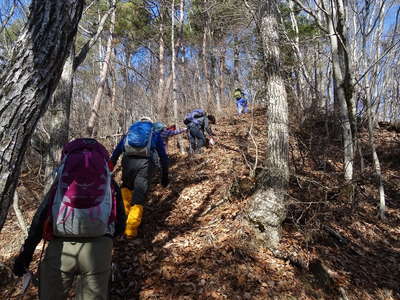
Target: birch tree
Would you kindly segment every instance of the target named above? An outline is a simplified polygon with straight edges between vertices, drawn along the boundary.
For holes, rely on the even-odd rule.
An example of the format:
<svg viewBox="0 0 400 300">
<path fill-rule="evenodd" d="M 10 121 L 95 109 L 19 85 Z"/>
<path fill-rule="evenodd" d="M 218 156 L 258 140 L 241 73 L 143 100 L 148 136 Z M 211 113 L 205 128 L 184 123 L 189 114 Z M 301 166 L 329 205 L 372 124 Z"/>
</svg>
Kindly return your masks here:
<svg viewBox="0 0 400 300">
<path fill-rule="evenodd" d="M 77 26 L 81 16 L 84 4 L 83 0 L 68 1 L 52 0 L 32 0 L 30 7 L 28 22 L 17 41 L 10 61 L 3 69 L 0 75 L 0 203 L 0 230 L 3 226 L 14 194 L 26 148 L 38 121 L 45 111 L 61 75 L 62 69 L 77 30 Z"/>
</svg>

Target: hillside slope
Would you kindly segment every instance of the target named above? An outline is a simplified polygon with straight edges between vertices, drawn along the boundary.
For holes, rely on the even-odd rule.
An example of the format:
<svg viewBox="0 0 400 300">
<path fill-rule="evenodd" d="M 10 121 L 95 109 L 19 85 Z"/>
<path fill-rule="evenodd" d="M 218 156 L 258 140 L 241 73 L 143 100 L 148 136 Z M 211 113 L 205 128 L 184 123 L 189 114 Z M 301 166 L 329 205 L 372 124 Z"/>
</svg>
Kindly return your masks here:
<svg viewBox="0 0 400 300">
<path fill-rule="evenodd" d="M 292 127 L 290 156 L 291 174 L 287 219 L 284 224 L 281 247 L 278 258 L 265 249 L 256 249 L 253 245 L 251 231 L 245 224 L 245 211 L 257 183 L 249 174 L 260 174 L 264 157 L 266 133 L 265 110 L 256 109 L 253 120 L 251 115 L 229 117 L 219 120 L 215 128 L 218 143 L 201 154 L 190 157 L 180 155 L 172 138 L 170 148 L 171 156 L 170 187 L 162 188 L 156 179 L 151 190 L 139 236 L 132 241 L 116 240 L 114 253 L 115 275 L 111 290 L 113 299 L 339 299 L 400 299 L 399 281 L 400 271 L 398 264 L 400 257 L 400 203 L 399 148 L 400 134 L 382 129 L 377 134 L 387 194 L 388 219 L 384 224 L 376 216 L 376 190 L 370 168 L 357 175 L 358 186 L 353 203 L 349 203 L 341 196 L 341 156 L 340 141 L 332 138 L 333 143 L 324 144 L 325 126 L 313 122 L 300 129 Z M 9 276 L 1 285 L 1 299 L 18 298 L 20 282 Z M 11 215 L 0 236 L 2 245 L 15 239 L 15 222 Z M 23 299 L 32 299 L 36 291 L 32 287 Z M 365 157 L 368 166 L 368 149 L 365 145 Z M 11 265 L 11 255 L 6 258 L 6 265 Z M 368 139 L 363 132 L 362 144 Z"/>
</svg>

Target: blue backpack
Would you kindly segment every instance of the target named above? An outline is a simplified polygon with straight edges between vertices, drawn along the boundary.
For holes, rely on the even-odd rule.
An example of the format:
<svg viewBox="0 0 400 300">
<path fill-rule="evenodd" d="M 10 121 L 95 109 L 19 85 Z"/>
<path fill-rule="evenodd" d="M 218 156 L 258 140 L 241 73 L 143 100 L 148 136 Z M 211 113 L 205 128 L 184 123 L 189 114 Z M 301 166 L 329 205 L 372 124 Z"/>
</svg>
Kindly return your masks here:
<svg viewBox="0 0 400 300">
<path fill-rule="evenodd" d="M 204 118 L 206 114 L 204 110 L 202 109 L 196 109 L 191 112 L 187 114 L 186 115 L 184 121 L 183 121 L 185 125 L 188 125 L 190 123 L 194 123 L 198 125 L 200 125 L 204 122 Z"/>
<path fill-rule="evenodd" d="M 150 122 L 145 122 L 140 121 L 133 124 L 128 130 L 127 137 L 126 135 L 124 147 L 125 153 L 129 156 L 150 157 L 151 153 L 152 138 L 153 130 L 153 124 Z"/>
</svg>

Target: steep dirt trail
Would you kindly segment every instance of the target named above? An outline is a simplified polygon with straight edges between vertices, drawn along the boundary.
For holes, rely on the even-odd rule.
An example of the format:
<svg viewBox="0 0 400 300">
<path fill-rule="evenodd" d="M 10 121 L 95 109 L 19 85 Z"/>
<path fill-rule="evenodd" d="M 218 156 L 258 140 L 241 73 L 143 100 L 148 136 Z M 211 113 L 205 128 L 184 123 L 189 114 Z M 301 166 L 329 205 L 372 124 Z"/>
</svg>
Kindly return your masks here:
<svg viewBox="0 0 400 300">
<path fill-rule="evenodd" d="M 172 152 L 171 183 L 165 190 L 158 184 L 154 184 L 145 209 L 145 214 L 139 237 L 129 242 L 123 240 L 116 243 L 115 260 L 118 275 L 113 285 L 112 294 L 117 299 L 266 299 L 282 293 L 288 296 L 302 293 L 300 287 L 293 286 L 294 269 L 280 260 L 261 252 L 252 253 L 247 246 L 248 235 L 241 222 L 246 203 L 245 199 L 250 195 L 254 187 L 254 180 L 249 177 L 250 168 L 255 162 L 255 147 L 249 143 L 248 133 L 252 123 L 251 115 L 229 117 L 219 121 L 213 128 L 216 134 L 217 145 L 194 157 L 180 156 L 175 146 Z M 265 120 L 265 111 L 257 109 L 252 133 L 257 140 L 260 149 L 266 136 L 264 128 Z M 259 160 L 264 153 L 259 153 Z"/>
<path fill-rule="evenodd" d="M 382 128 L 375 134 L 384 174 L 388 209 L 386 222 L 381 222 L 376 216 L 377 196 L 368 149 L 366 131 L 360 130 L 360 142 L 365 152 L 367 167 L 362 174 L 356 174 L 357 186 L 354 203 L 349 203 L 342 193 L 342 171 L 340 138 L 325 133 L 325 123 L 317 120 L 298 128 L 291 126 L 290 147 L 291 178 L 288 199 L 288 215 L 283 227 L 280 259 L 264 249 L 255 249 L 250 242 L 252 235 L 244 220 L 247 205 L 255 188 L 255 180 L 249 176 L 258 157 L 256 174 L 260 173 L 266 140 L 265 109 L 257 109 L 254 113 L 254 124 L 252 115 L 231 116 L 218 120 L 214 129 L 218 143 L 201 154 L 190 157 L 179 155 L 173 138 L 170 142 L 171 164 L 170 174 L 171 184 L 166 188 L 161 187 L 156 177 L 150 193 L 139 235 L 136 239 L 129 241 L 122 239 L 116 240 L 114 249 L 115 279 L 112 284 L 112 299 L 256 299 L 346 299 L 370 299 L 387 300 L 400 299 L 399 277 L 400 245 L 400 160 L 400 133 Z M 20 232 L 11 213 L 0 239 L 6 250 L 5 263 L 9 268 L 21 242 Z M 3 272 L 0 276 L 0 299 L 20 299 L 21 281 Z M 21 201 L 28 221 L 34 211 L 31 202 Z M 38 291 L 32 286 L 23 299 L 35 299 Z M 31 269 L 36 270 L 40 252 L 38 246 Z M 257 144 L 257 149 L 252 141 L 253 137 Z"/>
</svg>

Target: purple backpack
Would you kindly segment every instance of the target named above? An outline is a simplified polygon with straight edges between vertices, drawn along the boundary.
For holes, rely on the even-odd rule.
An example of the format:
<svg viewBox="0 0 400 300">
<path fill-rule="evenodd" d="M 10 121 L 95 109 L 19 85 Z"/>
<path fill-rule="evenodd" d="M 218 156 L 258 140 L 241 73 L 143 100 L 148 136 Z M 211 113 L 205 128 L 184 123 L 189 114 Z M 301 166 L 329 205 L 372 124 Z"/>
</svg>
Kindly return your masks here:
<svg viewBox="0 0 400 300">
<path fill-rule="evenodd" d="M 183 121 L 185 125 L 192 123 L 199 125 L 202 125 L 204 121 L 204 119 L 206 115 L 205 111 L 202 109 L 196 109 L 186 114 L 184 121 Z"/>
<path fill-rule="evenodd" d="M 53 199 L 51 211 L 54 236 L 65 237 L 96 237 L 114 233 L 114 222 L 116 218 L 116 206 L 111 183 L 111 173 L 108 168 L 109 153 L 104 147 L 94 139 L 76 139 L 65 145 L 62 152 L 61 164 L 57 173 L 57 179 L 55 195 Z"/>
</svg>

